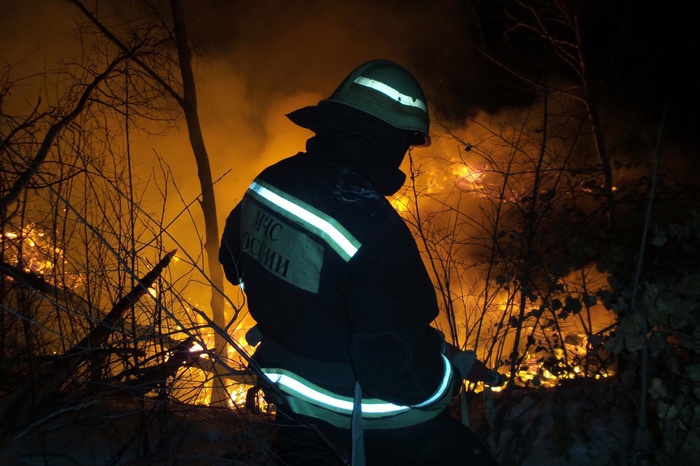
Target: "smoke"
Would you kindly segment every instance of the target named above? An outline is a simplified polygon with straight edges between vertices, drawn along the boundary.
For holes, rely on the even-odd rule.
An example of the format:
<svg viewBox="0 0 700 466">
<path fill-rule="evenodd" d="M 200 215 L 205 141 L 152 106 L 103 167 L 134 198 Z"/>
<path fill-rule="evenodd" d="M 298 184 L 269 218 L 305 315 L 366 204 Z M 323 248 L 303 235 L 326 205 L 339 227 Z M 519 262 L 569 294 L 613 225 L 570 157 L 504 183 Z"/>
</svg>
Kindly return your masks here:
<svg viewBox="0 0 700 466">
<path fill-rule="evenodd" d="M 40 0 L 32 1 L 30 5 L 20 0 L 5 0 L 0 7 L 0 55 L 2 64 L 28 64 L 33 60 L 35 65 L 44 59 L 51 60 L 65 55 L 68 50 L 74 51 L 75 40 L 69 35 L 71 24 L 69 11 L 66 7 L 66 3 L 47 0 Z"/>
<path fill-rule="evenodd" d="M 459 20 L 454 20 L 461 7 L 450 1 L 435 1 L 428 6 L 422 1 L 377 1 L 329 2 L 314 0 L 287 2 L 264 0 L 256 3 L 202 2 L 187 5 L 190 35 L 204 57 L 196 65 L 200 77 L 198 88 L 201 116 L 214 173 L 230 172 L 217 188 L 228 195 L 219 197 L 219 211 L 226 212 L 243 192 L 256 173 L 267 165 L 304 149 L 304 141 L 311 133 L 295 126 L 284 117 L 285 113 L 300 107 L 314 104 L 331 93 L 344 77 L 359 64 L 369 59 L 382 58 L 396 61 L 414 72 L 423 85 L 434 117 L 469 112 L 461 101 L 448 91 L 455 81 L 454 75 L 440 74 L 440 70 L 453 69 L 465 63 L 464 47 L 457 47 L 464 35 Z M 465 88 L 479 73 L 473 72 L 459 78 Z"/>
<path fill-rule="evenodd" d="M 303 149 L 303 138 L 308 132 L 295 127 L 282 116 L 297 106 L 311 105 L 330 94 L 344 77 L 361 62 L 377 58 L 394 60 L 414 72 L 424 86 L 434 118 L 475 113 L 475 102 L 486 97 L 482 87 L 475 84 L 479 75 L 474 65 L 464 66 L 469 57 L 464 46 L 464 7 L 458 2 L 439 0 L 428 3 L 417 0 L 369 0 L 330 2 L 317 0 L 237 2 L 217 1 L 185 2 L 189 32 L 198 54 L 195 64 L 200 115 L 215 179 L 230 171 L 217 187 L 231 198 L 239 197 L 256 172 L 266 165 Z M 0 11 L 0 55 L 7 64 L 23 63 L 34 71 L 41 72 L 45 63 L 55 63 L 82 52 L 74 30 L 84 19 L 70 2 L 9 0 Z M 184 128 L 163 138 L 148 138 L 140 147 L 147 159 L 158 153 L 167 161 L 186 197 L 195 195 L 198 188 Z M 115 27 L 133 22 L 144 9 L 143 2 L 102 1 L 84 3 L 102 19 Z M 167 2 L 156 2 L 166 19 L 169 15 Z M 219 206 L 224 213 L 228 206 L 223 198 Z M 458 69 L 469 69 L 468 73 L 454 73 Z M 27 101 L 36 100 L 29 92 Z"/>
<path fill-rule="evenodd" d="M 375 58 L 395 59 L 419 74 L 425 69 L 420 69 L 423 62 L 427 62 L 425 55 L 438 57 L 456 40 L 457 25 L 448 15 L 452 2 L 441 1 L 431 2 L 430 9 L 421 1 L 372 1 L 328 2 L 313 0 L 286 2 L 262 0 L 222 14 L 218 9 L 218 4 L 207 2 L 199 5 L 204 9 L 192 16 L 206 15 L 206 20 L 201 23 L 191 21 L 193 33 L 200 35 L 202 43 L 231 58 L 241 70 L 254 79 L 261 95 L 282 92 L 293 92 L 301 90 L 330 91 L 346 73 L 363 61 Z M 213 28 L 208 20 L 212 16 L 218 16 L 218 25 Z M 207 34 L 201 34 L 197 24 L 206 24 Z"/>
</svg>

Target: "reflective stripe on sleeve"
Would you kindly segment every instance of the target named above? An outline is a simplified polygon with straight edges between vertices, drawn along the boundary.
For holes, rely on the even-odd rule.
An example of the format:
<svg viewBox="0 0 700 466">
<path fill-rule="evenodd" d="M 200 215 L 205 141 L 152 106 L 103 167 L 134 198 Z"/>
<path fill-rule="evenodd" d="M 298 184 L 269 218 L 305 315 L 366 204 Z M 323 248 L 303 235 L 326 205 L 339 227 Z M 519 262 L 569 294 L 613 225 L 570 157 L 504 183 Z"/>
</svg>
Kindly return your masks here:
<svg viewBox="0 0 700 466">
<path fill-rule="evenodd" d="M 317 406 L 347 415 L 352 415 L 354 403 L 353 398 L 339 395 L 324 389 L 293 373 L 282 369 L 275 369 L 263 368 L 262 370 L 272 382 L 278 384 L 282 391 L 292 396 L 300 398 Z M 395 404 L 374 398 L 362 398 L 361 408 L 363 417 L 377 418 L 399 414 L 414 409 L 424 408 L 449 397 L 450 381 L 453 373 L 451 365 L 445 356 L 441 354 L 445 370 L 440 386 L 432 396 L 420 404 L 409 406 Z"/>
<path fill-rule="evenodd" d="M 452 367 L 448 360 L 446 356 L 441 354 L 443 360 L 444 366 L 444 371 L 443 378 L 440 385 L 434 394 L 429 398 L 425 401 L 417 405 L 412 405 L 411 408 L 420 408 L 428 406 L 436 402 L 441 398 L 446 395 L 446 391 L 450 389 L 450 383 L 453 373 Z"/>
<path fill-rule="evenodd" d="M 396 89 L 381 82 L 367 77 L 359 76 L 354 81 L 356 84 L 373 89 L 385 95 L 395 101 L 403 105 L 416 107 L 427 113 L 427 109 L 425 103 L 419 99 L 402 93 Z"/>
<path fill-rule="evenodd" d="M 352 414 L 354 403 L 353 398 L 341 396 L 321 388 L 290 372 L 279 369 L 263 369 L 268 378 L 273 382 L 279 385 L 282 390 L 290 395 L 301 398 L 309 402 L 328 409 L 348 415 Z M 406 406 L 398 405 L 377 399 L 363 399 L 361 406 L 363 416 L 368 416 L 372 417 L 393 415 L 408 411 L 412 408 Z"/>
<path fill-rule="evenodd" d="M 250 186 L 248 191 L 258 200 L 270 208 L 319 236 L 347 262 L 359 251 L 361 243 L 336 220 L 298 199 L 259 180 L 255 180 Z"/>
</svg>

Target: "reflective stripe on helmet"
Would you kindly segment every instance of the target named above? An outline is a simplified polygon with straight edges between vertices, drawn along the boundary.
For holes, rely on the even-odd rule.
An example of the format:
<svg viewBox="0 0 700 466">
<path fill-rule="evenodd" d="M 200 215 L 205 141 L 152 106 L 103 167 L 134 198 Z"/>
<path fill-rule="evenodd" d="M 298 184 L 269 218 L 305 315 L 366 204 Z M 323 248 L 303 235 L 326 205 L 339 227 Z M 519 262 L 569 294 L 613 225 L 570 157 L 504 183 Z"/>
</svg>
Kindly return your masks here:
<svg viewBox="0 0 700 466">
<path fill-rule="evenodd" d="M 341 396 L 317 386 L 292 372 L 281 369 L 273 369 L 263 368 L 262 370 L 272 382 L 278 384 L 285 393 L 297 397 L 321 407 L 343 414 L 351 415 L 353 411 L 354 401 L 352 397 Z M 445 369 L 443 378 L 438 389 L 432 396 L 422 403 L 410 406 L 398 405 L 375 398 L 364 398 L 361 404 L 362 416 L 376 418 L 386 416 L 391 416 L 408 411 L 413 408 L 422 408 L 427 407 L 448 395 L 452 373 L 451 365 L 445 356 L 441 354 Z"/>
<path fill-rule="evenodd" d="M 388 85 L 374 79 L 360 76 L 353 80 L 356 84 L 373 89 L 387 96 L 393 100 L 403 105 L 416 107 L 427 113 L 427 108 L 424 102 L 419 99 L 402 93 Z"/>
<path fill-rule="evenodd" d="M 346 261 L 350 260 L 357 252 L 362 245 L 356 238 L 334 219 L 300 200 L 257 179 L 250 186 L 248 191 L 251 195 L 270 208 L 318 235 Z"/>
</svg>

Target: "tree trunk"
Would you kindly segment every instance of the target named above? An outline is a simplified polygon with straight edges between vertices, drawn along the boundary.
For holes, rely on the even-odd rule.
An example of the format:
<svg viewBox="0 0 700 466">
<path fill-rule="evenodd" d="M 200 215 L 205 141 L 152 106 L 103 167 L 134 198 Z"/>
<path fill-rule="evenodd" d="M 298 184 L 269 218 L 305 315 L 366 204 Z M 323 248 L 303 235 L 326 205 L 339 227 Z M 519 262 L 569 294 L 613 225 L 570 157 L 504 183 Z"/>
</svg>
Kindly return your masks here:
<svg viewBox="0 0 700 466">
<path fill-rule="evenodd" d="M 224 298 L 221 291 L 224 287 L 224 277 L 222 268 L 218 262 L 219 240 L 219 232 L 215 196 L 208 154 L 205 145 L 198 116 L 195 82 L 192 69 L 192 58 L 185 26 L 182 0 L 171 0 L 171 6 L 183 88 L 183 96 L 181 103 L 185 116 L 190 140 L 197 166 L 200 185 L 202 191 L 200 204 L 202 208 L 205 224 L 205 251 L 208 268 L 209 277 L 213 286 L 211 299 L 212 319 L 220 328 L 225 328 L 224 317 Z M 226 405 L 228 395 L 218 376 L 218 370 L 215 370 L 211 401 L 211 405 Z M 216 332 L 215 337 L 215 351 L 217 356 L 223 354 L 225 346 L 225 339 Z M 214 365 L 215 369 L 220 367 L 219 363 Z"/>
</svg>

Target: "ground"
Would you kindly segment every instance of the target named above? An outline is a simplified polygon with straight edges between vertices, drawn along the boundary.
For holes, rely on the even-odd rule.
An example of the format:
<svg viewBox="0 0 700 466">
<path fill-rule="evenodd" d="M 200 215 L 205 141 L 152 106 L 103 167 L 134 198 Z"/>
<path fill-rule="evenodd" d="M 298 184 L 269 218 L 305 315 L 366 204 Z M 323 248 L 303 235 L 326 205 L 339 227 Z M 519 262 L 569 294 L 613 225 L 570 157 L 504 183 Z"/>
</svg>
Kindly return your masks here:
<svg viewBox="0 0 700 466">
<path fill-rule="evenodd" d="M 271 415 L 255 413 L 248 410 L 196 406 L 123 394 L 88 398 L 76 402 L 61 402 L 54 413 L 13 436 L 0 449 L 0 464 L 68 466 L 117 465 L 185 465 L 189 466 L 252 465 L 274 465 L 271 445 L 274 435 Z M 571 383 L 552 389 L 517 389 L 510 394 L 485 392 L 471 396 L 469 400 L 470 425 L 492 448 L 504 465 L 537 466 L 594 465 L 599 466 L 631 464 L 629 454 L 632 437 L 630 425 L 634 408 L 618 384 L 590 380 Z"/>
</svg>

